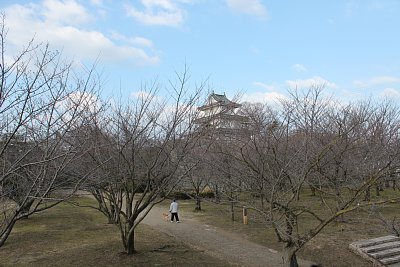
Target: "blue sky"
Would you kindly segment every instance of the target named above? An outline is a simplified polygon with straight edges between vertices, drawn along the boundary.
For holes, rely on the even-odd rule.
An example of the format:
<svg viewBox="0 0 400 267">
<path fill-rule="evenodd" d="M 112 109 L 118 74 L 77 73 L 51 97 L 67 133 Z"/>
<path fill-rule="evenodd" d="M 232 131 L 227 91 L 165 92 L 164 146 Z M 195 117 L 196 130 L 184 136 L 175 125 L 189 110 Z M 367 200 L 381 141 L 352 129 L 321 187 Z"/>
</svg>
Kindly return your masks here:
<svg viewBox="0 0 400 267">
<path fill-rule="evenodd" d="M 28 38 L 34 35 L 37 41 L 50 43 L 51 47 L 62 50 L 65 55 L 81 62 L 92 62 L 100 56 L 99 70 L 102 74 L 104 95 L 121 94 L 128 97 L 141 90 L 141 84 L 157 80 L 166 86 L 169 80 L 187 64 L 190 72 L 192 85 L 207 80 L 211 90 L 233 96 L 240 91 L 246 101 L 271 101 L 286 94 L 288 88 L 325 84 L 327 92 L 343 100 L 371 97 L 375 99 L 390 98 L 400 102 L 400 1 L 396 0 L 291 0 L 143 0 L 129 1 L 93 0 L 89 1 L 71 0 L 15 1 L 1 0 L 0 7 L 6 14 L 6 22 L 9 29 L 9 51 L 13 51 L 24 44 Z"/>
</svg>

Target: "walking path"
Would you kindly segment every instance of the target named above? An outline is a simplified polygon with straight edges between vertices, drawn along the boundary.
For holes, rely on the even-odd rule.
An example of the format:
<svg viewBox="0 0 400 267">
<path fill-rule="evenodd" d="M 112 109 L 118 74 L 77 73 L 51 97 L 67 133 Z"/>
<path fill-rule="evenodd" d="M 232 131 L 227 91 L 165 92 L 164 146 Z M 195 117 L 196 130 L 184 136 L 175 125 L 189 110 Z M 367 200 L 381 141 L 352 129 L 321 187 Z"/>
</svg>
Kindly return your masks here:
<svg viewBox="0 0 400 267">
<path fill-rule="evenodd" d="M 282 256 L 279 252 L 246 240 L 234 234 L 213 226 L 202 224 L 195 220 L 190 218 L 185 218 L 185 214 L 179 213 L 180 217 L 181 223 L 173 223 L 163 220 L 162 214 L 166 210 L 156 206 L 150 212 L 143 222 L 148 225 L 159 231 L 166 233 L 187 244 L 203 251 L 213 256 L 227 261 L 234 265 L 245 266 L 283 266 Z M 301 260 L 299 259 L 299 266 L 311 266 L 312 262 Z"/>
</svg>

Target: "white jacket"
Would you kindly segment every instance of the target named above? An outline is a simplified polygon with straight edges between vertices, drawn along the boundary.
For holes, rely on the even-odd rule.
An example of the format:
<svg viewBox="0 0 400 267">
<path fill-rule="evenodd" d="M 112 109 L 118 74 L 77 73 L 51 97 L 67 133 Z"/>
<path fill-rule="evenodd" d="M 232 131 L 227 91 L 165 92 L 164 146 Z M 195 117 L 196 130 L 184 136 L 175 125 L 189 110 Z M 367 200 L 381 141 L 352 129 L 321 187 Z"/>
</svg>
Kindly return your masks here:
<svg viewBox="0 0 400 267">
<path fill-rule="evenodd" d="M 170 212 L 173 213 L 177 213 L 178 211 L 178 203 L 176 202 L 172 202 L 170 205 Z"/>
</svg>

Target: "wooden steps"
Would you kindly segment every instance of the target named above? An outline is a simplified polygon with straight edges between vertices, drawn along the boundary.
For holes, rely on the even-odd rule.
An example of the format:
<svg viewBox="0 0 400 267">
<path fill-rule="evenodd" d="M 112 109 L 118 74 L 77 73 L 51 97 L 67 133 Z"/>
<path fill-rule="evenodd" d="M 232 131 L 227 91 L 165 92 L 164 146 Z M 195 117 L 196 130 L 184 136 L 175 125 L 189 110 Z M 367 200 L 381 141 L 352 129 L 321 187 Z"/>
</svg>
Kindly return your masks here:
<svg viewBox="0 0 400 267">
<path fill-rule="evenodd" d="M 381 266 L 400 267 L 400 237 L 392 236 L 385 236 L 381 237 L 367 240 L 361 240 L 350 244 L 349 247 L 352 251 L 366 259 L 372 262 L 377 266 Z"/>
</svg>

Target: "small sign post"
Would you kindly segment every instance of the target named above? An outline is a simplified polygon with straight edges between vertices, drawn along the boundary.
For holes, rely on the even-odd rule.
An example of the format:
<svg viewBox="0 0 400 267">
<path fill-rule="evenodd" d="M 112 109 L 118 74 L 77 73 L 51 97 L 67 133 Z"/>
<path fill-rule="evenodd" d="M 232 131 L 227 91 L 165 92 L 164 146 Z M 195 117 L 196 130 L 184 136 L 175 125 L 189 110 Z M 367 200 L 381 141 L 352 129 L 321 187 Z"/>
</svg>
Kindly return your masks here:
<svg viewBox="0 0 400 267">
<path fill-rule="evenodd" d="M 246 206 L 243 206 L 243 224 L 246 225 L 248 224 L 247 211 L 247 210 Z"/>
</svg>

